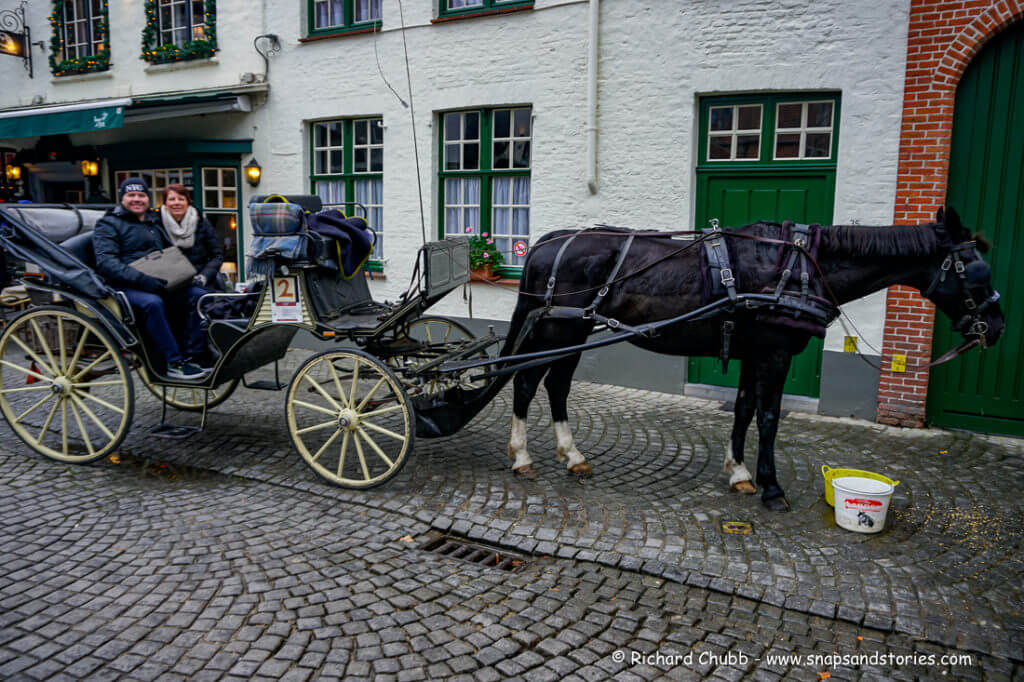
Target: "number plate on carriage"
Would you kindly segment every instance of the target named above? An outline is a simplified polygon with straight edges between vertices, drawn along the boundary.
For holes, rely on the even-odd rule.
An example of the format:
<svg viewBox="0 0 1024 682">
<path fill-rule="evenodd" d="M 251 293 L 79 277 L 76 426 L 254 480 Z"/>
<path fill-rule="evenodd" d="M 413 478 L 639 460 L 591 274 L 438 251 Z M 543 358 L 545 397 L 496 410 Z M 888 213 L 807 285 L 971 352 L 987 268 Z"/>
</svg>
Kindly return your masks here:
<svg viewBox="0 0 1024 682">
<path fill-rule="evenodd" d="M 297 278 L 293 277 L 273 277 L 271 314 L 273 323 L 302 323 L 302 317 Z"/>
</svg>

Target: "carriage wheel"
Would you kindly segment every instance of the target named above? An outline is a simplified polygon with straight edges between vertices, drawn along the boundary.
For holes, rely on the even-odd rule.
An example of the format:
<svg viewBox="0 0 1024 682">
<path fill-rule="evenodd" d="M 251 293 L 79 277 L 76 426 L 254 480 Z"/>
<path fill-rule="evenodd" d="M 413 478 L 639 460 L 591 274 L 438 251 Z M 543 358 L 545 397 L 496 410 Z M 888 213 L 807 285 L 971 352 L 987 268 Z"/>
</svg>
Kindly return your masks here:
<svg viewBox="0 0 1024 682">
<path fill-rule="evenodd" d="M 129 375 L 129 366 L 108 333 L 95 321 L 69 309 L 54 307 L 32 308 L 12 320 L 0 336 L 0 410 L 15 433 L 36 452 L 62 462 L 85 463 L 102 458 L 117 448 L 129 430 L 134 410 L 134 387 Z"/>
<path fill-rule="evenodd" d="M 185 387 L 166 387 L 166 401 L 167 405 L 183 411 L 196 412 L 202 411 L 204 404 L 204 391 L 209 393 L 206 404 L 209 409 L 221 404 L 230 397 L 240 383 L 240 379 L 234 379 L 212 389 L 208 389 Z M 147 373 L 140 372 L 143 382 L 148 390 L 159 400 L 164 400 L 164 390 L 162 386 L 151 384 Z"/>
<path fill-rule="evenodd" d="M 434 396 L 456 386 L 469 390 L 481 388 L 486 385 L 487 380 L 473 381 L 465 376 L 444 375 L 440 376 L 406 377 L 400 372 L 401 368 L 414 367 L 457 349 L 462 343 L 475 340 L 475 335 L 467 328 L 456 321 L 441 317 L 424 316 L 412 321 L 407 327 L 406 338 L 422 344 L 421 350 L 414 353 L 390 356 L 387 361 L 389 366 L 395 370 L 410 396 L 415 397 L 422 395 Z M 489 357 L 483 349 L 466 359 L 481 359 Z M 476 373 L 484 371 L 488 367 L 481 367 L 472 371 Z"/>
<path fill-rule="evenodd" d="M 291 438 L 302 457 L 314 471 L 329 482 L 346 488 L 361 489 L 381 485 L 394 476 L 404 465 L 414 445 L 415 421 L 413 408 L 401 383 L 384 363 L 369 354 L 354 350 L 332 350 L 315 355 L 300 367 L 290 383 L 286 398 L 286 415 Z"/>
</svg>

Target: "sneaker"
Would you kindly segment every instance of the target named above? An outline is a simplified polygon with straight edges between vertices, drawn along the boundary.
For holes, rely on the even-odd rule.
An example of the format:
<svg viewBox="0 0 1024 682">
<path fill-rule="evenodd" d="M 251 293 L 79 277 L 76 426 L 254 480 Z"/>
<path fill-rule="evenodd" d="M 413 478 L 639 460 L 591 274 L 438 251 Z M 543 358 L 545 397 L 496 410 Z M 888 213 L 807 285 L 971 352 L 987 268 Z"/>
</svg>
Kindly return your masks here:
<svg viewBox="0 0 1024 682">
<path fill-rule="evenodd" d="M 212 371 L 214 363 L 208 355 L 207 353 L 203 355 L 191 356 L 186 357 L 185 363 L 197 367 L 206 372 Z"/>
<path fill-rule="evenodd" d="M 183 380 L 199 380 L 203 378 L 208 374 L 210 370 L 201 368 L 191 362 L 185 361 L 170 364 L 167 369 L 167 376 L 172 379 Z"/>
</svg>

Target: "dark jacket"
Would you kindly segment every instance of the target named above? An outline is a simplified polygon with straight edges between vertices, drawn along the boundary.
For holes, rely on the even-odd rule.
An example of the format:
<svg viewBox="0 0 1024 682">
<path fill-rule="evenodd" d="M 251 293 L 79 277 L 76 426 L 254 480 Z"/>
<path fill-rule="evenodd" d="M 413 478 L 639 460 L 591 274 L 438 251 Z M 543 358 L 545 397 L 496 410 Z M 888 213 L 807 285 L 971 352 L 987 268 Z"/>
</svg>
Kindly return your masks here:
<svg viewBox="0 0 1024 682">
<path fill-rule="evenodd" d="M 96 224 L 93 236 L 93 243 L 96 260 L 96 268 L 109 284 L 116 287 L 138 287 L 143 273 L 129 267 L 130 263 L 150 253 L 170 246 L 171 242 L 163 228 L 159 213 L 150 209 L 141 221 L 123 206 L 119 205 L 108 211 Z"/>
<path fill-rule="evenodd" d="M 200 274 L 204 275 L 208 286 L 215 283 L 220 268 L 224 261 L 224 254 L 212 225 L 205 217 L 201 217 L 197 226 L 193 246 L 182 251 Z"/>
</svg>

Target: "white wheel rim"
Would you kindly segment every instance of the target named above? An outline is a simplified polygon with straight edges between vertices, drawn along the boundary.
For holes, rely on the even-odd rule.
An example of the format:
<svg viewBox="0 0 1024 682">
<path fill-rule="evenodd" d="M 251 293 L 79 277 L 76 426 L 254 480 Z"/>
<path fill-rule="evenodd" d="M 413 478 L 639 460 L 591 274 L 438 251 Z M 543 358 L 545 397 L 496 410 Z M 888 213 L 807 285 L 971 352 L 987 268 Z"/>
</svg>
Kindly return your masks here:
<svg viewBox="0 0 1024 682">
<path fill-rule="evenodd" d="M 331 481 L 350 487 L 369 487 L 389 478 L 403 463 L 413 443 L 413 420 L 408 401 L 399 382 L 376 361 L 358 354 L 340 351 L 318 356 L 301 368 L 290 384 L 286 406 L 289 429 L 294 443 L 302 456 L 318 474 Z"/>
<path fill-rule="evenodd" d="M 37 452 L 53 459 L 70 462 L 85 462 L 106 455 L 119 442 L 131 420 L 132 398 L 124 363 L 119 354 L 94 323 L 71 313 L 54 310 L 41 310 L 26 314 L 11 323 L 0 340 L 0 410 L 18 436 Z"/>
</svg>

